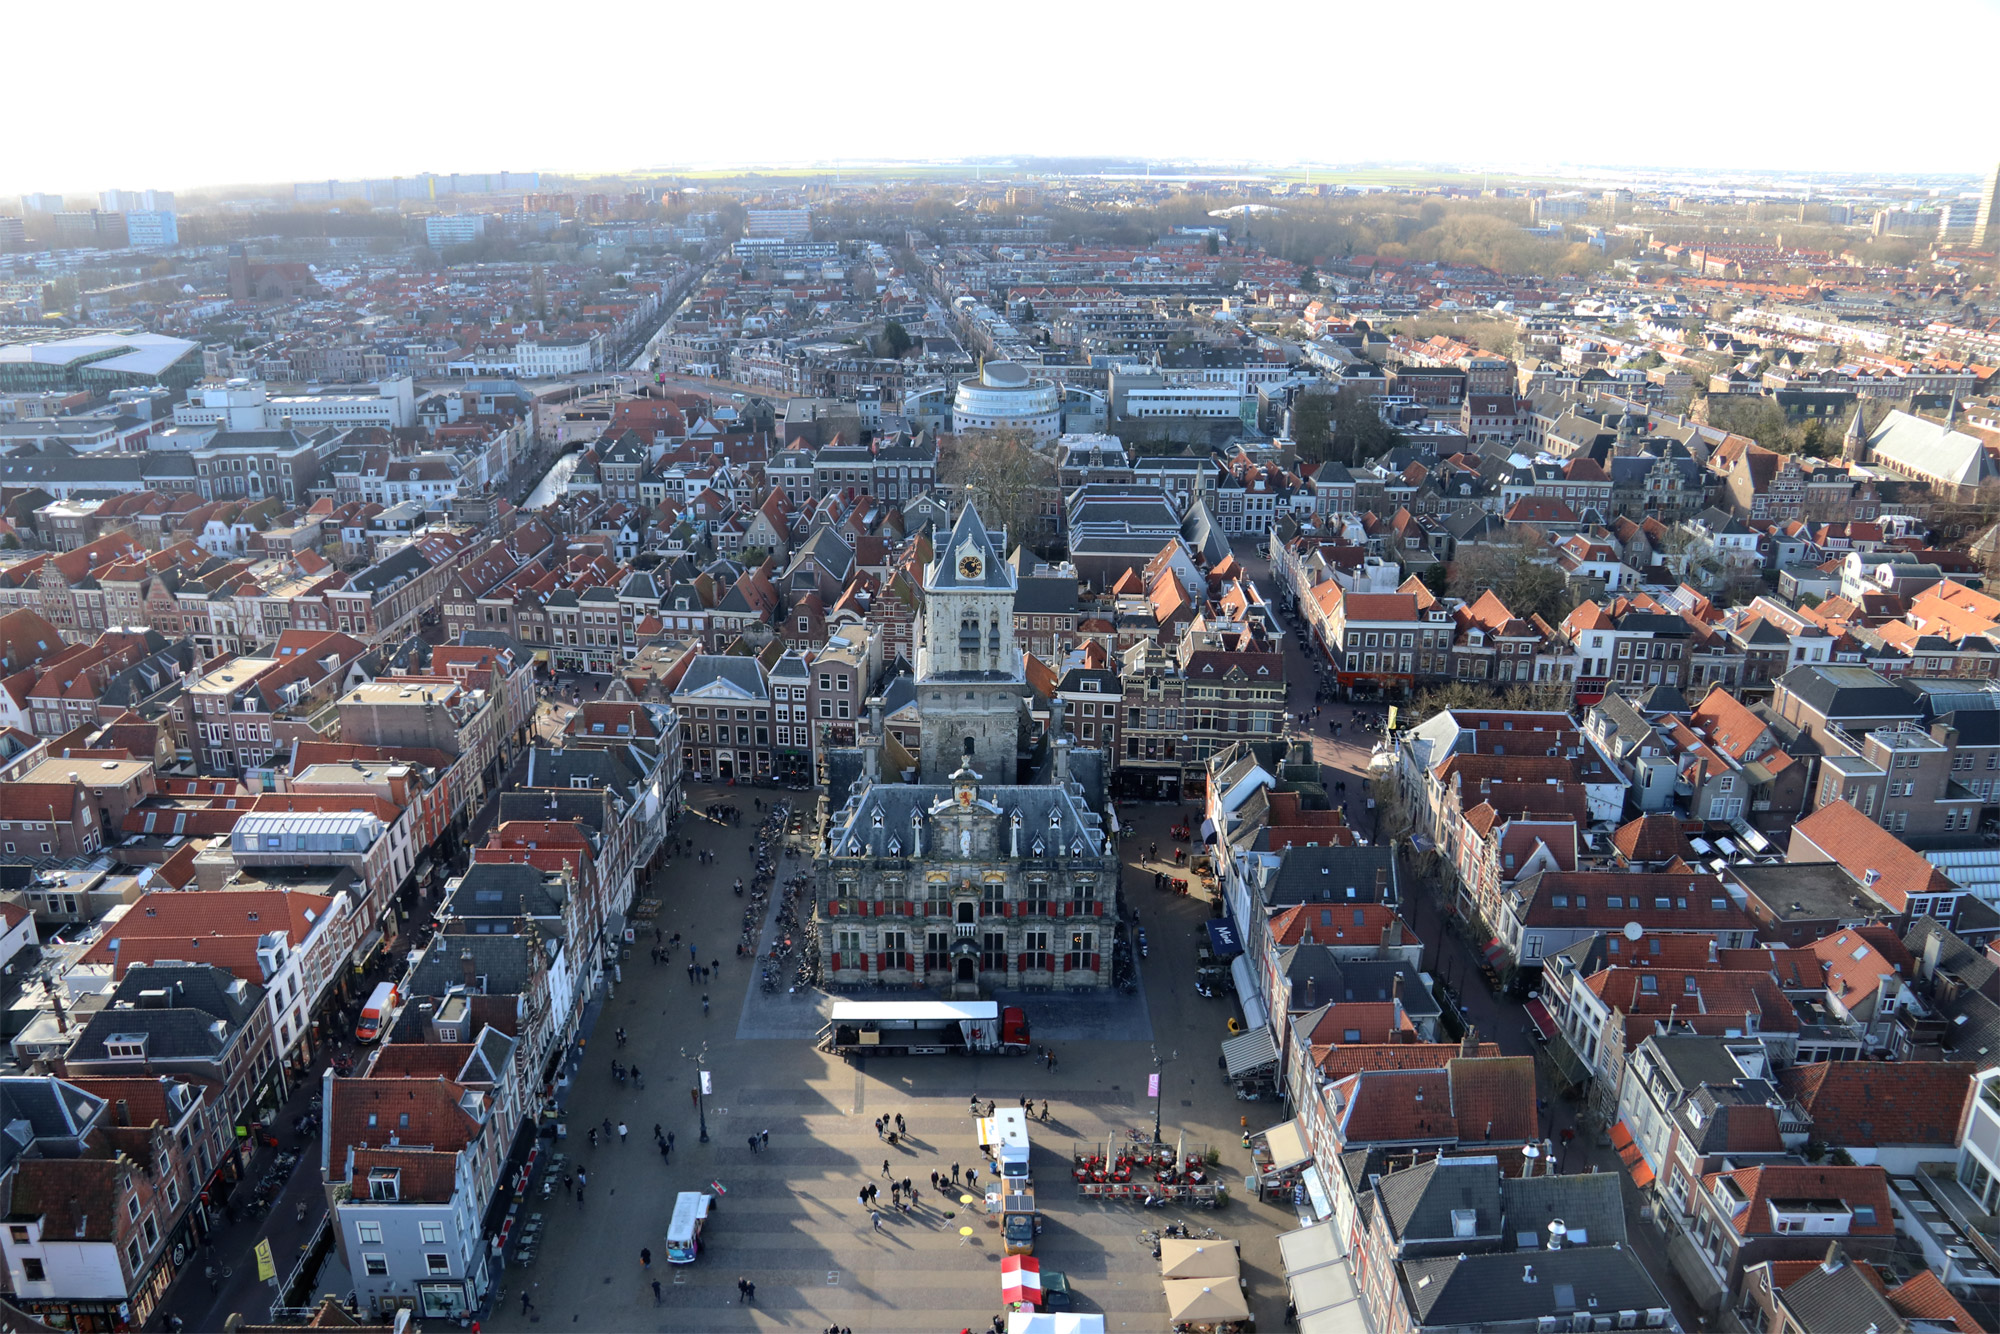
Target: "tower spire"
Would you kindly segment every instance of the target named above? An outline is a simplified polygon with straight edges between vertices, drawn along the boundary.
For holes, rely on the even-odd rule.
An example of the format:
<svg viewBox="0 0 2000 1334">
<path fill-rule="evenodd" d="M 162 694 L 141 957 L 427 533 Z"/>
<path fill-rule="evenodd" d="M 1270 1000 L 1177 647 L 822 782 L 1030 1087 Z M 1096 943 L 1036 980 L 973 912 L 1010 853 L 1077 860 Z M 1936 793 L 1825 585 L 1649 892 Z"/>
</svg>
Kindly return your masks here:
<svg viewBox="0 0 2000 1334">
<path fill-rule="evenodd" d="M 1857 407 L 1845 434 L 1843 442 L 1843 459 L 1850 463 L 1864 463 L 1867 438 L 1864 419 L 1865 408 L 1857 402 Z"/>
</svg>

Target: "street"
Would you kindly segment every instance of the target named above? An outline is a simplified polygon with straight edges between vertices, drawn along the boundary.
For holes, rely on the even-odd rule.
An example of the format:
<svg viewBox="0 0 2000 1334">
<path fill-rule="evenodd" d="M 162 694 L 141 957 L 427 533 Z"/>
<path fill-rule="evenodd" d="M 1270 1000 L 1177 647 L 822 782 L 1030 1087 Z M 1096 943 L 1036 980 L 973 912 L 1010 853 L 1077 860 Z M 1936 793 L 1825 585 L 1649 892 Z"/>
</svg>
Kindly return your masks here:
<svg viewBox="0 0 2000 1334">
<path fill-rule="evenodd" d="M 1477 1031 L 1478 1040 L 1496 1045 L 1504 1056 L 1533 1056 L 1537 1069 L 1537 1093 L 1544 1135 L 1557 1143 L 1559 1170 L 1565 1173 L 1603 1171 L 1621 1174 L 1629 1239 L 1686 1329 L 1697 1328 L 1698 1307 L 1667 1262 L 1661 1226 L 1640 1212 L 1648 1201 L 1628 1176 L 1603 1131 L 1580 1122 L 1581 1102 L 1558 1094 L 1547 1050 L 1535 1035 L 1522 1000 L 1492 990 L 1482 977 L 1481 941 L 1471 939 L 1447 909 L 1440 884 L 1419 882 L 1407 855 L 1400 863 L 1405 894 L 1402 913 L 1425 947 L 1424 970 L 1456 994 L 1462 1021 Z M 1355 722 L 1356 714 L 1381 714 L 1382 706 L 1323 703 L 1313 726 L 1315 756 L 1326 769 L 1328 786 L 1345 778 L 1350 794 L 1362 793 L 1373 737 Z M 1295 711 L 1312 711 L 1311 682 L 1318 680 L 1321 663 L 1299 643 L 1297 618 L 1280 616 L 1284 629 L 1285 674 Z M 1239 542 L 1234 555 L 1275 605 L 1275 594 L 1264 549 Z M 1374 822 L 1359 799 L 1350 820 L 1365 836 L 1374 837 Z M 1343 725 L 1338 741 L 1326 735 L 1329 719 Z M 1422 722 L 1421 717 L 1398 718 L 1401 725 Z"/>
</svg>

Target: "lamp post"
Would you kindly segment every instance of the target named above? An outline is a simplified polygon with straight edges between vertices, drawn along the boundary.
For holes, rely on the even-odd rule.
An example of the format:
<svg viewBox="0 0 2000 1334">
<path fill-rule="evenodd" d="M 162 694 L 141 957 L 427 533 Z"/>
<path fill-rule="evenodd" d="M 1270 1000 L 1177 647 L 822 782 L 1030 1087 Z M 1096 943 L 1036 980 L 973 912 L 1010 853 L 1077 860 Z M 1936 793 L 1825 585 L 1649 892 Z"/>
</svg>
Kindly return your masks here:
<svg viewBox="0 0 2000 1334">
<path fill-rule="evenodd" d="M 690 1054 L 685 1047 L 680 1049 L 681 1056 L 695 1065 L 697 1077 L 693 1093 L 697 1108 L 699 1121 L 699 1141 L 704 1144 L 709 1142 L 709 1134 L 706 1126 L 703 1081 L 706 1073 L 703 1067 L 706 1063 L 707 1053 L 705 1041 L 695 1053 Z"/>
<path fill-rule="evenodd" d="M 1171 1051 L 1168 1057 L 1160 1058 L 1156 1047 L 1150 1048 L 1152 1061 L 1155 1068 L 1155 1116 L 1154 1141 L 1156 1145 L 1162 1142 L 1161 1110 L 1164 1098 L 1164 1067 L 1177 1059 L 1178 1054 L 1177 1049 Z"/>
</svg>

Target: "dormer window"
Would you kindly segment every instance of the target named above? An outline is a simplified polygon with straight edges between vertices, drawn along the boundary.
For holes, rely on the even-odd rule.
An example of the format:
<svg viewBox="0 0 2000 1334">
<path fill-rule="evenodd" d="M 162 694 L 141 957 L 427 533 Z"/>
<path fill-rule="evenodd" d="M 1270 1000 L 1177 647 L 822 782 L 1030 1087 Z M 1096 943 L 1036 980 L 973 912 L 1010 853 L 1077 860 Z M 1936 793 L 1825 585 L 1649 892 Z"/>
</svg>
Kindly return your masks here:
<svg viewBox="0 0 2000 1334">
<path fill-rule="evenodd" d="M 370 1199 L 380 1201 L 400 1201 L 400 1169 L 384 1168 L 370 1168 L 368 1182 Z"/>
<path fill-rule="evenodd" d="M 134 1060 L 145 1059 L 148 1035 L 144 1033 L 121 1033 L 109 1035 L 105 1041 L 106 1056 L 112 1059 L 125 1059 Z"/>
</svg>

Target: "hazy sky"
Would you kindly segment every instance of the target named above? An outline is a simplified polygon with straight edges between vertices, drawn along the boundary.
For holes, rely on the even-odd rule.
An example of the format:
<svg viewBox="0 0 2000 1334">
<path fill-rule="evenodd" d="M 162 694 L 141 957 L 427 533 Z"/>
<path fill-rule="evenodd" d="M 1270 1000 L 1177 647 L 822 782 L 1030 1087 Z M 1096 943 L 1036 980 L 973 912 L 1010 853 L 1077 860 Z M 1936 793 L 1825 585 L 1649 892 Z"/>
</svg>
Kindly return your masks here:
<svg viewBox="0 0 2000 1334">
<path fill-rule="evenodd" d="M 1048 3 L 631 3 L 442 5 L 420 0 L 291 5 L 194 0 L 166 6 L 106 0 L 92 6 L 20 5 L 9 16 L 6 91 L 14 128 L 0 142 L 0 194 L 499 170 L 621 170 L 665 165 L 1086 154 L 1311 163 L 1432 161 L 1498 169 L 1620 163 L 1675 167 L 1984 172 L 2000 153 L 1991 86 L 1964 57 L 2000 50 L 2000 0 L 1946 0 L 1905 8 L 1831 0 L 1808 6 L 1743 0 L 1651 5 L 1550 2 L 1158 4 Z"/>
</svg>

